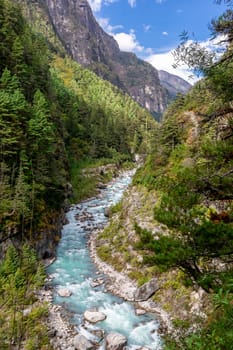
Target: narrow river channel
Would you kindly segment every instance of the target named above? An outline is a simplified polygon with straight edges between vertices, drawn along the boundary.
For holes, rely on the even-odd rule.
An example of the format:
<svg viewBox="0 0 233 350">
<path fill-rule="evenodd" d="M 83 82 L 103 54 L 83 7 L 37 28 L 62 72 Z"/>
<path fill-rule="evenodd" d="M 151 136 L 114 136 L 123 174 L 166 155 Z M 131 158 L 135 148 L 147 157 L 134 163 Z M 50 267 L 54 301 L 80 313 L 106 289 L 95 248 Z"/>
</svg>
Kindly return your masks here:
<svg viewBox="0 0 233 350">
<path fill-rule="evenodd" d="M 93 335 L 93 329 L 103 329 L 106 335 L 111 332 L 117 332 L 123 334 L 128 340 L 128 349 L 139 349 L 144 346 L 152 350 L 156 350 L 161 349 L 161 340 L 157 332 L 158 326 L 158 322 L 153 315 L 148 314 L 136 316 L 133 304 L 111 294 L 105 291 L 104 284 L 93 288 L 93 280 L 107 277 L 100 274 L 91 259 L 87 243 L 89 236 L 94 229 L 102 227 L 107 223 L 108 219 L 105 215 L 105 209 L 117 203 L 121 198 L 125 189 L 127 188 L 131 181 L 133 172 L 129 171 L 124 173 L 109 183 L 106 188 L 102 189 L 97 197 L 89 199 L 71 207 L 67 214 L 68 223 L 63 227 L 62 236 L 57 249 L 57 257 L 54 263 L 48 267 L 48 272 L 53 278 L 52 283 L 54 287 L 54 303 L 62 305 L 74 315 L 72 321 L 83 335 L 90 340 L 98 342 L 99 338 Z M 95 325 L 87 324 L 83 318 L 83 312 L 91 309 L 95 309 L 104 313 L 107 317 L 104 321 L 100 322 Z M 71 296 L 66 298 L 58 296 L 55 291 L 60 288 L 67 288 L 72 292 Z M 105 349 L 104 341 L 100 341 L 100 348 Z"/>
</svg>

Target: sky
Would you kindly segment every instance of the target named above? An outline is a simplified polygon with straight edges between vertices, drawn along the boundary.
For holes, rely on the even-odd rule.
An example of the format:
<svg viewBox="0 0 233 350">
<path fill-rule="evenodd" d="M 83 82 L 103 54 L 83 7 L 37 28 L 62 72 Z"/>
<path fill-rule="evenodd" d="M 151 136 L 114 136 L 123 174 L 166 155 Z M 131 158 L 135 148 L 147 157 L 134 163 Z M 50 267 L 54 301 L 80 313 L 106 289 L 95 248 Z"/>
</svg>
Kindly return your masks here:
<svg viewBox="0 0 233 350">
<path fill-rule="evenodd" d="M 126 51 L 133 52 L 140 58 L 151 63 L 156 68 L 160 70 L 165 70 L 171 73 L 182 77 L 192 83 L 196 82 L 197 78 L 190 78 L 191 73 L 185 66 L 175 69 L 171 66 L 174 62 L 172 52 L 180 42 L 180 36 L 183 31 L 187 31 L 190 36 L 208 48 L 210 45 L 210 33 L 209 26 L 211 19 L 216 18 L 223 13 L 226 8 L 224 4 L 220 5 L 216 5 L 214 0 L 87 0 L 91 6 L 96 19 L 104 30 L 115 38 L 118 43 L 121 50 Z"/>
</svg>

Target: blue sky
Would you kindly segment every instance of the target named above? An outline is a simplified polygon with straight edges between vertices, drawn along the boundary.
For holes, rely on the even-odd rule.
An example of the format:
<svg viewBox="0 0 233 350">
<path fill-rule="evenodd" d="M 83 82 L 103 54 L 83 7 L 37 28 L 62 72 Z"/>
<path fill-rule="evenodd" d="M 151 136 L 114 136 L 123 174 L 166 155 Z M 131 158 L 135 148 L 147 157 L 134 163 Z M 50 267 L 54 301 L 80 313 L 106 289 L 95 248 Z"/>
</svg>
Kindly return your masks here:
<svg viewBox="0 0 233 350">
<path fill-rule="evenodd" d="M 175 71 L 172 67 L 173 60 L 171 52 L 179 43 L 179 36 L 185 30 L 191 34 L 194 33 L 195 39 L 203 43 L 203 45 L 209 46 L 210 32 L 208 28 L 212 18 L 218 17 L 227 7 L 223 5 L 216 5 L 213 0 L 88 0 L 92 8 L 96 18 L 104 30 L 113 36 L 117 41 L 121 50 L 134 52 L 139 57 L 149 62 L 158 69 L 163 69 L 187 79 L 190 74 L 184 66 Z"/>
</svg>

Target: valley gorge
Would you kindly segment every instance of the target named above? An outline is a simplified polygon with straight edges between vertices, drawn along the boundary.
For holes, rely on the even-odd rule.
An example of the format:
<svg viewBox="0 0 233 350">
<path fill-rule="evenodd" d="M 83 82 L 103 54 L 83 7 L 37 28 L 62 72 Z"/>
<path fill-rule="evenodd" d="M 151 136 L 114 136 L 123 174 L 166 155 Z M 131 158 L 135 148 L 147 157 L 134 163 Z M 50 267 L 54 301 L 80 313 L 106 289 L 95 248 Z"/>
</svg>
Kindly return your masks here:
<svg viewBox="0 0 233 350">
<path fill-rule="evenodd" d="M 233 342 L 232 322 L 233 312 L 232 262 L 233 258 L 233 176 L 232 162 L 233 148 L 232 68 L 231 41 L 221 60 L 203 72 L 204 78 L 191 88 L 178 78 L 157 70 L 131 53 L 121 52 L 116 42 L 99 27 L 87 1 L 0 0 L 0 306 L 0 348 L 15 350 L 121 350 L 126 347 L 132 350 L 230 350 Z M 228 12 L 215 23 L 217 33 L 232 27 L 232 20 L 226 21 Z M 172 102 L 168 106 L 168 95 Z"/>
</svg>

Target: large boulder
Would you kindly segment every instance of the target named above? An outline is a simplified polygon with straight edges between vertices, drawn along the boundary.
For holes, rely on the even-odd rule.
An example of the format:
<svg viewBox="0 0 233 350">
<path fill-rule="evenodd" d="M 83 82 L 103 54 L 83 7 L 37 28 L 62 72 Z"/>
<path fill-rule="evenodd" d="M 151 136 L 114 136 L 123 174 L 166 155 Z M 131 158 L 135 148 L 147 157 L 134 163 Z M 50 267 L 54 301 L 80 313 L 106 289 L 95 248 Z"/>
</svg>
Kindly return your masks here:
<svg viewBox="0 0 233 350">
<path fill-rule="evenodd" d="M 159 291 L 159 286 L 156 278 L 153 278 L 148 282 L 144 284 L 136 290 L 134 296 L 134 300 L 138 302 L 148 300 L 158 289 Z"/>
<path fill-rule="evenodd" d="M 111 333 L 107 335 L 106 340 L 106 350 L 123 350 L 124 348 L 127 344 L 127 338 L 121 334 L 117 333 Z"/>
<path fill-rule="evenodd" d="M 79 334 L 74 338 L 73 343 L 75 350 L 93 350 L 95 348 L 93 344 L 81 334 Z"/>
<path fill-rule="evenodd" d="M 95 311 L 85 311 L 84 314 L 85 321 L 86 320 L 91 323 L 96 323 L 104 320 L 105 318 L 106 320 L 106 315 L 104 313 Z"/>
</svg>

